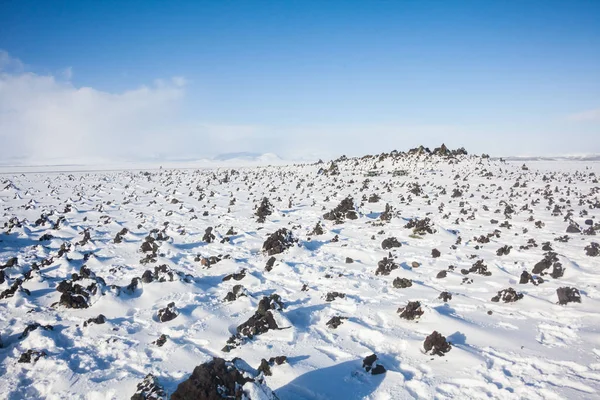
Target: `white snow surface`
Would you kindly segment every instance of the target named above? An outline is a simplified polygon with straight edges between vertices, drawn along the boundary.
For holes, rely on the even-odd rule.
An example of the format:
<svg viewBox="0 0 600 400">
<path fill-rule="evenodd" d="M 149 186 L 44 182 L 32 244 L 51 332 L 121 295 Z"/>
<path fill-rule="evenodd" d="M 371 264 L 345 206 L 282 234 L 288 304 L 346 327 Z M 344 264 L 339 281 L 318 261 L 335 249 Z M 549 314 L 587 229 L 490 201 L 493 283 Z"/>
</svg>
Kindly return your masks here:
<svg viewBox="0 0 600 400">
<path fill-rule="evenodd" d="M 0 266 L 17 256 L 19 265 L 5 268 L 6 282 L 0 284 L 0 293 L 30 270 L 33 261 L 41 266 L 21 285 L 31 293 L 18 290 L 13 297 L 0 299 L 0 399 L 129 399 L 148 372 L 154 374 L 169 394 L 199 365 L 215 357 L 240 358 L 255 369 L 263 358 L 287 355 L 288 363 L 272 366 L 265 383 L 281 399 L 585 399 L 600 398 L 600 257 L 588 257 L 584 249 L 598 237 L 566 233 L 568 210 L 581 229 L 588 218 L 599 224 L 599 162 L 545 161 L 511 163 L 465 155 L 453 160 L 434 156 L 405 156 L 397 158 L 371 157 L 336 162 L 341 174 L 334 176 L 317 173 L 329 163 L 284 166 L 127 171 L 6 173 L 0 176 L 0 229 Z M 290 328 L 269 331 L 226 353 L 221 350 L 238 325 L 253 315 L 262 296 L 279 293 L 285 305 L 276 319 Z M 85 265 L 107 282 L 88 309 L 70 309 L 59 305 L 58 284 Z M 548 241 L 565 269 L 564 276 L 556 279 L 545 274 L 542 285 L 519 284 L 519 276 L 545 257 L 544 243 Z M 291 229 L 300 242 L 276 257 L 274 268 L 267 273 L 262 246 L 268 235 L 283 227 Z M 148 269 L 164 264 L 192 277 L 188 283 L 176 276 L 174 281 L 143 283 L 133 293 L 119 292 L 109 286 L 125 286 Z M 142 265 L 140 246 L 152 228 L 165 229 L 170 239 L 160 243 L 158 262 Z M 337 225 L 322 216 L 351 195 L 360 217 Z M 454 347 L 443 357 L 424 354 L 423 340 L 435 330 L 446 336 Z M 404 227 L 409 218 L 430 218 L 437 232 L 420 237 Z M 582 303 L 557 304 L 556 288 L 567 286 L 579 289 Z M 420 301 L 424 313 L 418 320 L 403 320 L 396 311 L 410 301 Z M 362 358 L 375 352 L 387 373 L 373 376 L 362 370 Z M 491 302 L 499 290 L 511 287 L 525 296 L 515 303 Z M 376 275 L 377 263 L 391 252 L 399 267 L 386 276 Z M 267 196 L 275 209 L 262 225 L 256 221 L 255 208 Z M 158 322 L 157 311 L 174 301 L 179 315 L 169 322 Z M 30 349 L 46 351 L 47 355 L 35 363 L 17 363 L 21 354 Z M 250 294 L 229 303 L 222 300 L 235 284 L 242 284 Z M 492 276 L 460 273 L 482 259 Z M 205 268 L 195 257 L 226 255 L 231 257 Z M 381 249 L 381 240 L 394 236 L 403 244 L 389 251 Z M 388 202 L 397 212 L 389 223 L 378 220 Z M 52 330 L 37 329 L 20 339 L 25 326 L 34 323 L 54 326 Z M 412 287 L 397 290 L 391 283 L 397 277 L 412 279 Z M 332 316 L 348 317 L 336 330 L 325 325 Z M 84 326 L 83 322 L 102 313 L 106 318 L 105 324 Z M 216 240 L 209 244 L 202 240 L 206 227 L 213 227 Z M 247 269 L 244 279 L 222 281 L 224 276 Z M 324 295 L 334 290 L 347 295 L 327 303 Z M 71 251 L 61 258 L 56 255 L 63 243 L 72 243 Z M 496 250 L 505 245 L 513 246 L 509 255 L 496 256 Z M 311 237 L 310 233 L 319 220 L 325 234 Z M 129 230 L 120 244 L 112 240 L 123 227 Z M 91 241 L 79 246 L 84 229 L 89 229 Z M 163 333 L 169 338 L 163 347 L 152 344 Z M 484 245 L 473 239 L 497 231 Z M 422 195 L 411 194 L 409 184 L 419 183 Z M 446 303 L 437 298 L 443 290 L 454 296 Z M 260 399 L 264 394 L 253 386 L 246 393 Z M 49 224 L 35 226 L 42 213 L 48 215 Z M 21 227 L 4 225 L 15 216 L 22 222 Z M 377 203 L 363 201 L 374 193 L 382 197 Z M 510 219 L 503 213 L 508 203 L 515 211 Z M 461 198 L 451 198 L 454 187 L 464 192 Z M 51 241 L 38 241 L 44 233 L 55 236 Z M 66 218 L 55 231 L 51 225 L 61 217 Z M 231 226 L 236 233 L 220 243 Z M 551 215 L 555 204 L 561 207 L 561 215 Z M 435 278 L 441 270 L 448 270 L 447 278 Z M 520 249 L 534 238 L 536 247 Z M 432 258 L 433 247 L 441 252 L 440 258 Z M 568 243 L 553 240 L 568 234 Z M 40 263 L 47 257 L 55 257 L 47 266 Z M 391 174 L 404 169 L 407 175 Z"/>
</svg>

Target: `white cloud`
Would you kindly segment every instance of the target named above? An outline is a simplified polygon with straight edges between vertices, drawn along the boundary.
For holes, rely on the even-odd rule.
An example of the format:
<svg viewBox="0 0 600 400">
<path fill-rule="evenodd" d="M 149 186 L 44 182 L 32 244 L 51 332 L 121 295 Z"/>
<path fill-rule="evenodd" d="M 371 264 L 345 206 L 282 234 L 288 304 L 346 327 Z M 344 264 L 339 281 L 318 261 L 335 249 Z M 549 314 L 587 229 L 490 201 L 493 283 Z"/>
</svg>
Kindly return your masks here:
<svg viewBox="0 0 600 400">
<path fill-rule="evenodd" d="M 590 121 L 600 121 L 600 108 L 596 108 L 598 109 L 594 109 L 581 112 L 569 115 L 568 118 L 569 120 L 581 122 Z"/>
<path fill-rule="evenodd" d="M 25 71 L 22 63 L 5 52 L 0 52 L 0 144 L 3 159 L 18 158 L 31 162 L 81 160 L 102 158 L 106 159 L 125 158 L 130 159 L 153 155 L 170 146 L 161 142 L 169 142 L 169 137 L 165 133 L 176 116 L 178 102 L 184 95 L 185 80 L 180 77 L 120 93 L 110 93 L 87 87 L 76 87 L 69 81 L 73 73 L 69 67 L 59 75 L 61 79 L 51 76 L 45 76 Z"/>
</svg>

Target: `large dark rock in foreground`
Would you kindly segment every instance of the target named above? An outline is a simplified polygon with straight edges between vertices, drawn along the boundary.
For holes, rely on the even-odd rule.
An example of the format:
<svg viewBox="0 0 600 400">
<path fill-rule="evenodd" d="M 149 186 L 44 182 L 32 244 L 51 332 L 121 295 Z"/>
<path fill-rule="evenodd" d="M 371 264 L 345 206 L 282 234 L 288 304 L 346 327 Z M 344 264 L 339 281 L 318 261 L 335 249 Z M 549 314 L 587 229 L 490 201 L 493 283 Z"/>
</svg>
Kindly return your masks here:
<svg viewBox="0 0 600 400">
<path fill-rule="evenodd" d="M 257 400 L 269 399 L 273 400 L 277 399 L 270 389 L 265 385 L 261 378 L 257 377 L 251 377 L 249 373 L 245 373 L 237 368 L 234 362 L 230 362 L 220 358 L 215 358 L 211 361 L 200 365 L 195 368 L 191 376 L 185 381 L 179 384 L 176 390 L 171 396 L 171 400 L 212 400 L 233 399 L 240 400 L 244 399 Z"/>
</svg>

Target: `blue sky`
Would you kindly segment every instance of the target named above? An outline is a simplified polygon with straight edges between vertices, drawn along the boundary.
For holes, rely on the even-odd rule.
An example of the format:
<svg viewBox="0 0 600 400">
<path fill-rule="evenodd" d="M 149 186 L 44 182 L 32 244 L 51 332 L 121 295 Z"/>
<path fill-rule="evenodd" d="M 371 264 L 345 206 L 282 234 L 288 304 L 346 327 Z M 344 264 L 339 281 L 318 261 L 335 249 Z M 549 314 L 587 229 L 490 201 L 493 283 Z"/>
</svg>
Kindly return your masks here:
<svg viewBox="0 0 600 400">
<path fill-rule="evenodd" d="M 286 157 L 332 156 L 407 149 L 422 143 L 432 147 L 442 143 L 496 155 L 585 153 L 600 152 L 600 1 L 300 1 L 52 2 L 0 1 L 0 49 L 4 51 L 4 86 L 0 85 L 0 137 L 13 151 L 13 155 L 27 159 L 47 157 L 48 149 L 61 158 L 71 153 L 108 158 L 163 157 L 198 157 L 236 151 L 274 152 Z M 53 146 L 55 140 L 74 138 L 72 147 Z M 44 144 L 33 148 L 26 143 L 35 139 Z M 148 136 L 153 143 L 135 146 Z M 40 124 L 30 123 L 32 114 Z M 124 143 L 115 151 L 115 141 Z"/>
</svg>

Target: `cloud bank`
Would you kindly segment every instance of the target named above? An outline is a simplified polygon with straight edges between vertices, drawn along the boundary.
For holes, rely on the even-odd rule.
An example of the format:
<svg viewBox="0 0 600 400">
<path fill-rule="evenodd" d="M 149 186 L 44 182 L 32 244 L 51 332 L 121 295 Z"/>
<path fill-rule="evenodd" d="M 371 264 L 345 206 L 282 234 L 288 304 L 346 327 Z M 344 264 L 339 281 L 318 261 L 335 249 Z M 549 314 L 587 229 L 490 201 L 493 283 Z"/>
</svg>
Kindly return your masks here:
<svg viewBox="0 0 600 400">
<path fill-rule="evenodd" d="M 2 145 L 4 162 L 8 159 L 18 159 L 28 162 L 70 160 L 84 161 L 89 160 L 139 157 L 156 150 L 156 143 L 149 142 L 157 139 L 156 135 L 164 129 L 175 111 L 177 104 L 184 95 L 184 81 L 180 78 L 156 82 L 151 86 L 145 86 L 120 93 L 109 93 L 86 87 L 76 88 L 70 81 L 72 73 L 69 68 L 62 72 L 62 79 L 50 75 L 44 76 L 25 71 L 21 62 L 2 52 L 0 56 L 0 141 Z"/>
</svg>

